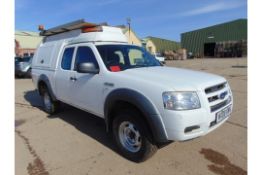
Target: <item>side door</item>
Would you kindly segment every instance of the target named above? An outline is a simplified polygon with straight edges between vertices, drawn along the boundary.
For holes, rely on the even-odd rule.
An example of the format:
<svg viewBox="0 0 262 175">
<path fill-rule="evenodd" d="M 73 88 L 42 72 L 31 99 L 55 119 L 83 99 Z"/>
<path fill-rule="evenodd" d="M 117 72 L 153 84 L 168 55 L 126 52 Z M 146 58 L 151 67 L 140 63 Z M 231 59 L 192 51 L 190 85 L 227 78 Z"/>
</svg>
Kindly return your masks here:
<svg viewBox="0 0 262 175">
<path fill-rule="evenodd" d="M 74 72 L 72 69 L 73 69 L 73 59 L 75 54 L 75 50 L 76 50 L 74 46 L 69 46 L 65 47 L 62 54 L 62 58 L 60 59 L 58 68 L 55 75 L 55 82 L 57 98 L 62 101 L 66 103 L 70 103 L 71 100 L 69 99 L 71 98 L 69 93 L 70 91 L 70 84 L 72 81 L 70 78 Z"/>
<path fill-rule="evenodd" d="M 100 116 L 100 115 L 102 115 L 97 113 L 98 109 L 98 105 L 101 105 L 98 100 L 101 95 L 102 91 L 102 77 L 100 73 L 96 74 L 90 73 L 81 73 L 77 72 L 77 65 L 81 64 L 82 63 L 92 63 L 97 67 L 95 68 L 99 69 L 99 66 L 94 53 L 92 49 L 92 45 L 90 44 L 85 44 L 83 45 L 78 45 L 76 49 L 76 51 L 74 65 L 73 83 L 70 84 L 70 91 L 72 103 L 76 105 L 78 107 Z"/>
</svg>

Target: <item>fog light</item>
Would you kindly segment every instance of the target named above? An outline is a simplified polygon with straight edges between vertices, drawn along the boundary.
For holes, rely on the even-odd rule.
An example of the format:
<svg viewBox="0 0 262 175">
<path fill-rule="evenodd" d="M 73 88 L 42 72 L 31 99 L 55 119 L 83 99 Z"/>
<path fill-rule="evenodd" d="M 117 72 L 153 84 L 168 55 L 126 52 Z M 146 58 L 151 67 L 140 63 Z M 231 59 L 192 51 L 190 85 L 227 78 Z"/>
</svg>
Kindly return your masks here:
<svg viewBox="0 0 262 175">
<path fill-rule="evenodd" d="M 199 129 L 201 127 L 199 125 L 196 125 L 192 126 L 185 128 L 184 132 L 186 133 L 191 132 L 194 130 Z"/>
</svg>

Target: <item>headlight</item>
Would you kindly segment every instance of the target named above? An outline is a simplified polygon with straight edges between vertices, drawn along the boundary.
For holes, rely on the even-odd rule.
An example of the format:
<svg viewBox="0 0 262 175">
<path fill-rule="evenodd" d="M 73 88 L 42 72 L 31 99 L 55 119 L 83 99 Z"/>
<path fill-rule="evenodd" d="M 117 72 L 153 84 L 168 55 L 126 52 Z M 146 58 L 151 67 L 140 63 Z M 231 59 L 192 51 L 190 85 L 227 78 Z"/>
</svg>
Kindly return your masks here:
<svg viewBox="0 0 262 175">
<path fill-rule="evenodd" d="M 164 92 L 162 95 L 165 109 L 174 110 L 187 110 L 196 109 L 201 107 L 199 99 L 196 93 L 197 92 Z"/>
</svg>

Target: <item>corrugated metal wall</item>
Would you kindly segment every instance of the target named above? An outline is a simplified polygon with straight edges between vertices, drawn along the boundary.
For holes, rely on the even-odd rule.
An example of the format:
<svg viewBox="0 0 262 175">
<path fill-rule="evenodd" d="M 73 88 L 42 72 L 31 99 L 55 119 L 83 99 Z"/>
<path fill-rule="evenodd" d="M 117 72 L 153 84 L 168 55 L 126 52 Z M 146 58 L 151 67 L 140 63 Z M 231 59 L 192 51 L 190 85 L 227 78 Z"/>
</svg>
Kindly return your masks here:
<svg viewBox="0 0 262 175">
<path fill-rule="evenodd" d="M 195 55 L 199 55 L 201 57 L 205 56 L 204 55 L 204 43 L 214 43 L 228 41 L 239 41 L 243 40 L 246 41 L 247 39 L 247 20 L 245 19 L 240 19 L 238 20 L 237 20 L 209 27 L 189 32 L 183 33 L 181 35 L 181 46 L 187 50 L 187 52 L 192 52 L 194 56 Z"/>
<path fill-rule="evenodd" d="M 156 47 L 156 52 L 163 53 L 161 52 L 168 51 L 177 51 L 180 47 L 180 43 L 173 41 L 159 38 L 153 37 L 148 37 L 147 39 L 152 41 Z"/>
</svg>

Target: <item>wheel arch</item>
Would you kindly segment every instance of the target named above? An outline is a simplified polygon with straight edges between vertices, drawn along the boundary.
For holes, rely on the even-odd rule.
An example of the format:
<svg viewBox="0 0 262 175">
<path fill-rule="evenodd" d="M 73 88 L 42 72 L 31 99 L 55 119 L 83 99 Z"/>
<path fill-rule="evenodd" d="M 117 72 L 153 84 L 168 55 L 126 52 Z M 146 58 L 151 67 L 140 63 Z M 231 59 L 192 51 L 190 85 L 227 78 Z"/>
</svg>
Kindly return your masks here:
<svg viewBox="0 0 262 175">
<path fill-rule="evenodd" d="M 37 85 L 39 95 L 43 95 L 43 88 L 47 88 L 48 92 L 49 92 L 51 97 L 52 97 L 52 100 L 56 100 L 56 97 L 52 89 L 52 87 L 48 77 L 46 75 L 42 74 L 41 76 L 40 74 Z"/>
<path fill-rule="evenodd" d="M 110 131 L 112 122 L 113 121 L 115 112 L 118 111 L 119 108 L 128 107 L 134 108 L 139 111 L 147 125 L 152 135 L 154 140 L 157 142 L 166 142 L 167 140 L 167 136 L 165 130 L 165 128 L 158 110 L 149 99 L 142 94 L 136 91 L 129 89 L 121 88 L 123 89 L 117 89 L 109 93 L 105 101 L 104 108 L 104 112 L 107 131 Z"/>
</svg>

